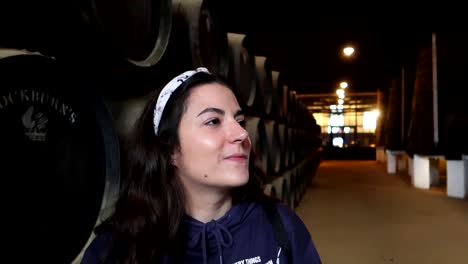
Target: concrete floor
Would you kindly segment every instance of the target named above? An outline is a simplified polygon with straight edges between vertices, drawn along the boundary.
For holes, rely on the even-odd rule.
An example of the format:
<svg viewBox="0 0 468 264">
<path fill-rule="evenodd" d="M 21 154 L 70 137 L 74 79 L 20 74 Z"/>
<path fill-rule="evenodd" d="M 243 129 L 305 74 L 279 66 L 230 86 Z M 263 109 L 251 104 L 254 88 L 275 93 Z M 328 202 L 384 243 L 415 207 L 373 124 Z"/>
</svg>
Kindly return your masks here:
<svg viewBox="0 0 468 264">
<path fill-rule="evenodd" d="M 448 198 L 440 186 L 426 190 L 414 189 L 409 183 L 407 175 L 386 175 L 385 164 L 374 161 L 322 161 L 312 182 L 308 187 L 296 211 L 308 227 L 324 264 L 370 264 L 387 263 L 410 264 L 468 264 L 468 199 Z"/>
</svg>

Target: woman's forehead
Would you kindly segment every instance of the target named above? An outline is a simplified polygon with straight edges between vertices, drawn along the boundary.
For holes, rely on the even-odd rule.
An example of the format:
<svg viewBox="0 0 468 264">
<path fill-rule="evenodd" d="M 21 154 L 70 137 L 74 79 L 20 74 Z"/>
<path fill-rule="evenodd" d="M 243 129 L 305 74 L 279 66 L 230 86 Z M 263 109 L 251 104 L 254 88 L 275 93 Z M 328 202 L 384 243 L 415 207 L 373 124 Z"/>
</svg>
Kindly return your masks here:
<svg viewBox="0 0 468 264">
<path fill-rule="evenodd" d="M 208 84 L 204 84 L 191 90 L 191 92 L 188 98 L 188 102 L 187 106 L 198 107 L 209 107 L 216 106 L 224 108 L 227 107 L 239 107 L 237 100 L 232 91 L 227 87 L 221 84 L 215 83 Z"/>
</svg>

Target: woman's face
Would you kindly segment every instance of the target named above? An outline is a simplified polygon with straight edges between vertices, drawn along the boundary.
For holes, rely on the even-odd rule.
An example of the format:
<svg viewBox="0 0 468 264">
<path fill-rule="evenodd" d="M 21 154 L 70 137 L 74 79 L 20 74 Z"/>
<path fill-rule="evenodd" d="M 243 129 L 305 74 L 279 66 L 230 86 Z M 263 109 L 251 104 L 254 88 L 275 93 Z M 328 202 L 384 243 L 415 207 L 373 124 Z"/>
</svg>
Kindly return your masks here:
<svg viewBox="0 0 468 264">
<path fill-rule="evenodd" d="M 243 185 L 248 181 L 249 175 L 248 168 L 251 143 L 248 133 L 244 127 L 245 118 L 235 97 L 230 89 L 220 84 L 214 83 L 201 85 L 192 89 L 186 103 L 186 110 L 182 116 L 179 128 L 179 137 L 180 147 L 173 156 L 174 164 L 177 168 L 177 173 L 186 187 L 197 188 L 213 187 L 218 188 L 230 188 Z"/>
</svg>

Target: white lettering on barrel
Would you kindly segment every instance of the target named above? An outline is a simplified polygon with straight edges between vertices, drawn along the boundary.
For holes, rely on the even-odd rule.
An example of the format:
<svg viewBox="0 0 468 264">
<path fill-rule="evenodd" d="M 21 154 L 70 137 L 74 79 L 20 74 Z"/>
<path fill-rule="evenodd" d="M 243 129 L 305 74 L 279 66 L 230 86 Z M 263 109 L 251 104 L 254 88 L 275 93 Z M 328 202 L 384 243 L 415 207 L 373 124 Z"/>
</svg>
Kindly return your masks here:
<svg viewBox="0 0 468 264">
<path fill-rule="evenodd" d="M 14 104 L 13 96 L 12 93 L 9 93 L 9 94 L 2 96 L 0 102 L 0 109 L 4 109 L 6 107 L 10 104 Z"/>
<path fill-rule="evenodd" d="M 77 115 L 74 111 L 71 106 L 62 101 L 58 98 L 50 95 L 41 91 L 25 89 L 22 90 L 11 92 L 5 95 L 0 96 L 0 109 L 5 109 L 5 108 L 18 102 L 25 103 L 38 103 L 47 106 L 51 108 L 62 116 L 67 118 L 70 123 L 75 123 L 77 119 Z"/>
<path fill-rule="evenodd" d="M 20 90 L 20 99 L 22 102 L 27 101 L 25 102 L 29 102 L 29 96 L 27 95 L 27 91 L 25 90 Z"/>
</svg>

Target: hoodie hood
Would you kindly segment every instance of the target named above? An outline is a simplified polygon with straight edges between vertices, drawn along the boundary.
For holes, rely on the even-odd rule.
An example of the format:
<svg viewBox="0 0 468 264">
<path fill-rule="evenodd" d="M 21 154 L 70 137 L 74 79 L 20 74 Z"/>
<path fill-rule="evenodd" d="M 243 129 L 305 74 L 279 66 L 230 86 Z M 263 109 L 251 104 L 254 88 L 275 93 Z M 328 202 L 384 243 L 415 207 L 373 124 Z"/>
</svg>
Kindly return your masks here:
<svg viewBox="0 0 468 264">
<path fill-rule="evenodd" d="M 208 256 L 219 256 L 219 263 L 223 264 L 223 250 L 227 250 L 233 246 L 233 232 L 240 228 L 252 212 L 256 204 L 248 203 L 241 203 L 233 206 L 231 208 L 222 218 L 205 223 L 203 223 L 187 215 L 185 217 L 184 222 L 184 226 L 187 236 L 186 238 L 187 244 L 185 245 L 188 258 L 198 259 L 203 258 L 203 264 L 208 264 Z"/>
</svg>

